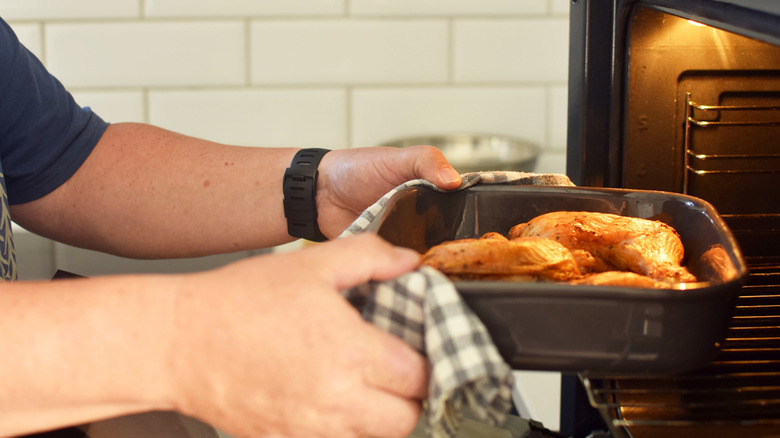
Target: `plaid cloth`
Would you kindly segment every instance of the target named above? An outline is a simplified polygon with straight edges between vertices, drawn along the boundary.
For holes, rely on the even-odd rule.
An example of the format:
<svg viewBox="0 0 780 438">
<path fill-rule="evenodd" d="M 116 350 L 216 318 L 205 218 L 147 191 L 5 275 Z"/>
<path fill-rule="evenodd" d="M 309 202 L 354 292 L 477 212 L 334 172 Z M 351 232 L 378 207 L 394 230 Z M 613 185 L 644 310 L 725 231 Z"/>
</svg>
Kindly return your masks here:
<svg viewBox="0 0 780 438">
<path fill-rule="evenodd" d="M 455 436 L 465 408 L 478 419 L 492 425 L 501 425 L 511 407 L 512 370 L 502 359 L 483 324 L 465 304 L 452 283 L 440 272 L 429 267 L 422 268 L 389 281 L 368 283 L 344 292 L 345 296 L 360 309 L 364 318 L 378 327 L 399 337 L 428 358 L 431 368 L 429 394 L 425 408 L 428 422 L 427 436 L 434 438 L 450 438 Z M 554 174 L 536 174 L 520 172 L 476 172 L 461 175 L 463 181 L 458 190 L 478 184 L 557 185 L 573 185 L 567 176 Z M 395 188 L 363 213 L 340 237 L 353 235 L 363 231 L 396 192 L 408 187 L 422 185 L 441 191 L 432 184 L 423 180 L 412 180 Z"/>
</svg>

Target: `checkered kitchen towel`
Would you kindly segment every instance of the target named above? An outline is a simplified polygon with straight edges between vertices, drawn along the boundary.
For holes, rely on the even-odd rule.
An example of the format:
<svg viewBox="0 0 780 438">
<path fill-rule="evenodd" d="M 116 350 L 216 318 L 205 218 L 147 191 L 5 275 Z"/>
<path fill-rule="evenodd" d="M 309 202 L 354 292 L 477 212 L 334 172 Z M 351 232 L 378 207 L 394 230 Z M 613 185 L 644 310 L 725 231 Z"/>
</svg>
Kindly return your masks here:
<svg viewBox="0 0 780 438">
<path fill-rule="evenodd" d="M 440 272 L 429 267 L 422 268 L 390 281 L 370 283 L 345 291 L 346 297 L 360 308 L 365 319 L 378 327 L 399 337 L 428 358 L 431 366 L 429 396 L 426 406 L 427 422 L 427 437 L 448 438 L 455 436 L 465 407 L 478 419 L 492 425 L 500 425 L 511 407 L 512 370 L 502 359 L 483 324 L 465 304 L 451 282 Z M 520 172 L 475 172 L 461 175 L 463 180 L 458 190 L 478 184 L 555 185 L 573 185 L 567 176 L 555 174 L 536 174 Z M 426 180 L 412 180 L 395 188 L 363 213 L 340 237 L 353 235 L 363 231 L 396 192 L 408 187 L 422 185 L 441 191 Z"/>
</svg>

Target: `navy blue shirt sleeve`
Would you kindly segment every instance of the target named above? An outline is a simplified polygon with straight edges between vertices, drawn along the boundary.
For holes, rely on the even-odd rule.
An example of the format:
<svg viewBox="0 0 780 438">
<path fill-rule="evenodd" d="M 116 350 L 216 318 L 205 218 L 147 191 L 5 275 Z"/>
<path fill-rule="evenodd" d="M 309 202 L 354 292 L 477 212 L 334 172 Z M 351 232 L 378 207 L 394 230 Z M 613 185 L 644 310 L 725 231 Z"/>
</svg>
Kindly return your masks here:
<svg viewBox="0 0 780 438">
<path fill-rule="evenodd" d="M 0 19 L 0 164 L 4 175 L 9 204 L 20 204 L 43 197 L 61 185 L 74 174 L 89 155 L 109 125 L 88 108 L 81 108 L 58 80 L 49 73 L 37 58 L 22 45 L 6 22 Z"/>
</svg>

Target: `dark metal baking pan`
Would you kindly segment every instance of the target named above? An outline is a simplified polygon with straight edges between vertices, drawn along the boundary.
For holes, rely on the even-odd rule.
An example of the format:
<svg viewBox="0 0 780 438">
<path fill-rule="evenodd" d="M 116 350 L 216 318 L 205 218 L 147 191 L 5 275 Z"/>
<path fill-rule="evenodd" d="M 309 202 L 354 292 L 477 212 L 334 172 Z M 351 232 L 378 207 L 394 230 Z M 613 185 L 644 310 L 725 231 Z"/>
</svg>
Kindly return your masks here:
<svg viewBox="0 0 780 438">
<path fill-rule="evenodd" d="M 485 185 L 443 194 L 424 187 L 409 188 L 395 194 L 367 228 L 393 243 L 423 252 L 432 246 L 449 239 L 478 237 L 491 230 L 505 234 L 514 225 L 550 211 L 594 211 L 661 220 L 674 227 L 680 235 L 686 252 L 684 265 L 703 282 L 693 284 L 688 290 L 663 290 L 537 282 L 455 281 L 455 285 L 465 301 L 485 324 L 502 356 L 514 369 L 569 371 L 592 375 L 634 373 L 667 375 L 692 369 L 703 364 L 713 356 L 726 331 L 736 298 L 746 275 L 746 266 L 732 234 L 710 204 L 697 198 L 668 192 L 572 187 Z M 713 245 L 721 245 L 734 269 L 728 278 L 713 277 L 700 256 Z"/>
</svg>

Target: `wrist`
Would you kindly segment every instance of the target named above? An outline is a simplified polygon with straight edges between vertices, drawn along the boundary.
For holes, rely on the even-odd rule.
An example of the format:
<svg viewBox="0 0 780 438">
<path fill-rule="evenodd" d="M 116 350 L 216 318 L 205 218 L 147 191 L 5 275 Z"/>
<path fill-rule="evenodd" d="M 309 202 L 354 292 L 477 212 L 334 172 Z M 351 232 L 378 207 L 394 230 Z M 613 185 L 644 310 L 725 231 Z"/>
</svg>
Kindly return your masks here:
<svg viewBox="0 0 780 438">
<path fill-rule="evenodd" d="M 317 204 L 317 188 L 319 176 L 318 166 L 322 159 L 330 150 L 318 148 L 309 148 L 298 151 L 284 174 L 283 185 L 284 200 L 283 205 L 288 228 L 288 235 L 314 241 L 323 241 L 328 239 L 319 230 Z"/>
</svg>

